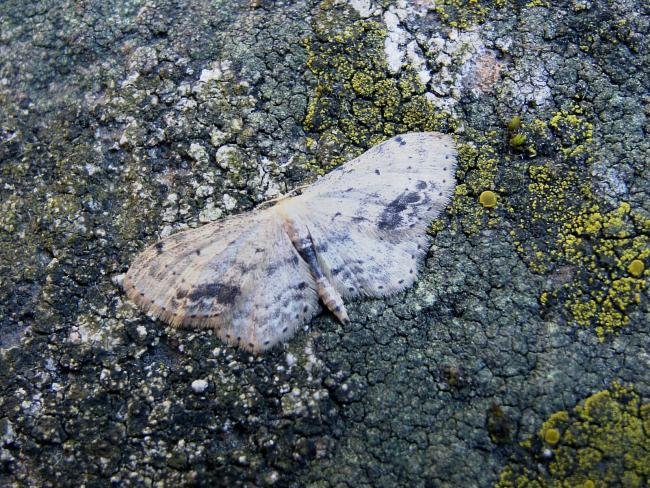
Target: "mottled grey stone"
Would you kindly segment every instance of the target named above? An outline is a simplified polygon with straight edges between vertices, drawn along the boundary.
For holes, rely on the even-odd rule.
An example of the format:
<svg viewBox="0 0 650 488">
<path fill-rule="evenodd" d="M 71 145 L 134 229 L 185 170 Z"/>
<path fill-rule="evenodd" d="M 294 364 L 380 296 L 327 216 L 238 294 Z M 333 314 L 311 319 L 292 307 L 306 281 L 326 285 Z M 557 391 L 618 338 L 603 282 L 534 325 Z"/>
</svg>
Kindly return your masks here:
<svg viewBox="0 0 650 488">
<path fill-rule="evenodd" d="M 243 211 L 302 182 L 310 170 L 302 165 L 310 157 L 303 121 L 316 85 L 307 68 L 304 39 L 314 37 L 311 15 L 322 6 L 317 2 L 75 2 L 4 1 L 0 21 L 0 342 L 0 484 L 23 486 L 107 485 L 138 486 L 164 482 L 181 486 L 491 486 L 519 441 L 535 433 L 551 412 L 568 408 L 616 379 L 633 385 L 646 400 L 650 395 L 648 376 L 648 296 L 643 295 L 628 327 L 601 344 L 591 330 L 576 329 L 540 309 L 539 298 L 548 278 L 528 269 L 508 237 L 512 222 L 506 214 L 498 227 L 472 236 L 453 229 L 453 217 L 445 216 L 417 285 L 394 298 L 349 303 L 350 325 L 342 326 L 323 314 L 287 345 L 258 358 L 222 345 L 209 331 L 174 331 L 148 318 L 128 303 L 113 279 L 123 273 L 136 253 L 161 235 L 231 212 Z M 546 8 L 495 9 L 476 30 L 481 42 L 505 64 L 496 89 L 483 93 L 454 82 L 463 70 L 445 58 L 426 60 L 433 77 L 428 88 L 441 87 L 462 127 L 480 131 L 501 130 L 512 114 L 543 118 L 577 100 L 594 114 L 594 162 L 589 169 L 597 197 L 611 207 L 623 200 L 649 215 L 647 163 L 650 159 L 647 87 L 649 83 L 648 10 L 642 1 L 561 2 Z M 402 28 L 414 37 L 454 42 L 456 34 L 430 12 L 404 18 Z M 515 166 L 498 169 L 508 192 L 521 192 Z M 627 20 L 617 31 L 593 33 L 593 27 L 612 19 Z M 392 2 L 373 2 L 377 11 L 355 2 L 370 19 Z M 341 1 L 336 15 L 350 15 Z"/>
</svg>

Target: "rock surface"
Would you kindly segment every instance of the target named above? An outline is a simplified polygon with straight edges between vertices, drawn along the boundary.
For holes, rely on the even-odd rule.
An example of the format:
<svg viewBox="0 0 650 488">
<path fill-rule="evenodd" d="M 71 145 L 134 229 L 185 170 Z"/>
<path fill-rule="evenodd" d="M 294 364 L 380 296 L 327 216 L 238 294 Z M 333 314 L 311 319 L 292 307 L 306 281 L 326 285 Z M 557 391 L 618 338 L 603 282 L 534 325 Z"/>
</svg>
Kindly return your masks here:
<svg viewBox="0 0 650 488">
<path fill-rule="evenodd" d="M 490 486 L 514 473 L 550 480 L 559 473 L 577 483 L 648 483 L 650 460 L 641 458 L 605 480 L 603 472 L 572 473 L 571 450 L 560 452 L 572 417 L 591 428 L 583 414 L 599 402 L 642 425 L 650 425 L 648 269 L 650 262 L 649 144 L 650 12 L 643 1 L 400 1 L 194 2 L 190 1 L 24 2 L 8 0 L 0 13 L 0 381 L 0 484 L 4 486 L 163 486 Z M 210 332 L 174 331 L 147 317 L 125 299 L 118 282 L 136 253 L 161 236 L 252 207 L 297 186 L 393 134 L 412 130 L 440 130 L 455 134 L 460 148 L 457 192 L 448 213 L 432 225 L 436 235 L 422 276 L 411 290 L 389 299 L 349 303 L 350 325 L 344 327 L 324 314 L 286 345 L 258 357 L 222 345 Z M 608 425 L 601 415 L 598 427 L 612 436 L 607 447 L 618 454 L 631 444 L 643 455 L 650 431 Z M 521 442 L 544 445 L 527 457 L 521 451 Z M 489 190 L 497 199 L 485 207 L 478 197 Z M 615 380 L 627 387 L 603 394 Z M 553 459 L 570 460 L 558 471 Z"/>
</svg>

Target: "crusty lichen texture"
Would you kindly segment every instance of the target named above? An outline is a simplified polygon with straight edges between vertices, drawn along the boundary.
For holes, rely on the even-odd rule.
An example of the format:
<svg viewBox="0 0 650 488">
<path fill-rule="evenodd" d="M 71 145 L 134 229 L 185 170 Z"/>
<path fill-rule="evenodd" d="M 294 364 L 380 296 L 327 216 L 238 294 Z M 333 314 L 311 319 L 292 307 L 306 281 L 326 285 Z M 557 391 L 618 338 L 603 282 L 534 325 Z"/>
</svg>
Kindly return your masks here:
<svg viewBox="0 0 650 488">
<path fill-rule="evenodd" d="M 472 0 L 440 0 L 435 3 L 435 11 L 445 23 L 454 28 L 467 29 L 475 25 L 484 22 L 490 9 L 504 7 L 509 2 L 506 0 L 494 0 L 490 1 Z"/>
<path fill-rule="evenodd" d="M 384 40 L 387 34 L 385 27 L 375 20 L 359 20 L 352 22 L 339 15 L 330 15 L 328 5 L 321 5 L 312 25 L 316 35 L 305 43 L 308 53 L 307 67 L 316 79 L 316 86 L 307 108 L 304 126 L 309 135 L 307 146 L 315 156 L 311 164 L 311 169 L 323 173 L 372 146 L 396 134 L 417 131 L 439 131 L 448 132 L 453 123 L 449 116 L 438 109 L 425 97 L 425 87 L 418 79 L 416 73 L 408 69 L 396 76 L 389 72 L 384 52 Z"/>
<path fill-rule="evenodd" d="M 552 113 L 546 118 L 527 118 L 515 113 L 505 122 L 502 131 L 480 131 L 469 125 L 462 127 L 463 135 L 459 143 L 457 177 L 458 183 L 450 209 L 452 227 L 470 235 L 507 224 L 515 247 L 532 271 L 551 276 L 562 266 L 570 266 L 572 279 L 561 284 L 550 278 L 550 286 L 540 294 L 540 303 L 546 307 L 559 302 L 570 323 L 592 328 L 600 339 L 627 324 L 647 285 L 648 219 L 622 200 L 616 208 L 602 204 L 593 191 L 588 170 L 592 164 L 593 124 L 586 109 L 574 103 Z M 455 130 L 460 126 L 458 121 L 435 106 L 425 95 L 426 88 L 411 69 L 406 69 L 395 76 L 388 71 L 382 44 L 387 34 L 385 27 L 376 21 L 364 20 L 342 23 L 340 15 L 330 15 L 326 3 L 314 19 L 315 37 L 305 43 L 308 53 L 307 66 L 316 79 L 316 86 L 308 105 L 304 125 L 309 134 L 308 147 L 314 156 L 306 166 L 314 172 L 323 173 L 379 141 L 397 133 L 419 130 Z M 479 2 L 443 2 L 436 8 L 442 19 L 462 7 L 472 14 L 472 22 L 480 22 L 487 11 Z M 510 196 L 513 182 L 529 191 Z"/>
<path fill-rule="evenodd" d="M 518 228 L 511 231 L 516 248 L 533 271 L 551 276 L 564 266 L 570 277 L 559 284 L 557 280 L 549 280 L 550 286 L 540 296 L 541 305 L 560 303 L 571 323 L 592 328 L 602 341 L 608 334 L 630 323 L 630 314 L 641 299 L 641 295 L 647 287 L 648 275 L 645 264 L 650 256 L 650 220 L 624 200 L 614 207 L 602 203 L 594 193 L 590 180 L 589 169 L 593 161 L 590 148 L 592 141 L 592 125 L 580 106 L 574 105 L 565 110 L 557 111 L 547 122 L 536 119 L 521 124 L 517 131 L 527 141 L 521 149 L 532 159 L 524 167 L 528 183 L 528 193 L 512 206 L 513 217 L 518 217 Z"/>
<path fill-rule="evenodd" d="M 453 217 L 452 226 L 457 230 L 461 230 L 470 235 L 478 233 L 482 228 L 495 228 L 500 223 L 498 208 L 499 202 L 498 193 L 506 190 L 497 184 L 497 178 L 498 166 L 501 160 L 498 150 L 498 139 L 499 135 L 495 130 L 486 133 L 468 128 L 463 142 L 459 145 L 458 154 L 458 165 L 456 176 L 459 182 L 455 190 L 455 194 L 449 211 Z"/>
<path fill-rule="evenodd" d="M 544 423 L 536 436 L 522 443 L 528 461 L 512 463 L 505 467 L 496 486 L 497 488 L 554 487 L 558 488 L 623 486 L 632 488 L 648 486 L 650 479 L 650 402 L 641 400 L 640 396 L 631 388 L 614 383 L 611 388 L 596 393 L 588 397 L 571 411 L 560 411 L 553 414 Z"/>
</svg>

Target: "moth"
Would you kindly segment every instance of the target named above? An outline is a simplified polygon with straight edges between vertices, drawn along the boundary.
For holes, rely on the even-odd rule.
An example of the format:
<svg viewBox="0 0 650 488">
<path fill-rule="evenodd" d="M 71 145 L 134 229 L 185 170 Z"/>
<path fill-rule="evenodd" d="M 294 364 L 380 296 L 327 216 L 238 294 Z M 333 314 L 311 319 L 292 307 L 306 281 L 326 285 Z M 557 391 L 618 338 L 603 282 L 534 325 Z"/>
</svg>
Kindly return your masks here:
<svg viewBox="0 0 650 488">
<path fill-rule="evenodd" d="M 136 256 L 122 283 L 126 293 L 139 307 L 174 326 L 210 328 L 224 341 L 254 352 L 266 350 L 292 336 L 297 329 L 321 311 L 321 303 L 343 324 L 350 322 L 344 300 L 360 297 L 379 297 L 394 294 L 412 285 L 428 248 L 427 227 L 448 203 L 455 185 L 456 148 L 451 136 L 433 132 L 405 133 L 389 139 L 337 168 L 303 189 L 298 195 L 282 198 L 273 206 L 256 209 L 175 234 L 156 243 Z"/>
</svg>

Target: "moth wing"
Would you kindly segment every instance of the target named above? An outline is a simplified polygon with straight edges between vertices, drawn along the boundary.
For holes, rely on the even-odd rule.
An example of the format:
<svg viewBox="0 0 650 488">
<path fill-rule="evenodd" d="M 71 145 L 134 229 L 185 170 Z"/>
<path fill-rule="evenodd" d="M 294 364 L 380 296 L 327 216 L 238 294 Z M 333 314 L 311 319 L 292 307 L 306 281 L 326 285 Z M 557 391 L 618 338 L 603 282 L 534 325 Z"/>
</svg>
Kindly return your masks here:
<svg viewBox="0 0 650 488">
<path fill-rule="evenodd" d="M 178 233 L 160 241 L 138 255 L 125 277 L 124 286 L 126 292 L 139 306 L 172 325 L 214 329 L 221 340 L 252 350 L 263 350 L 292 335 L 296 328 L 307 321 L 320 310 L 314 281 L 307 266 L 301 259 L 283 229 L 281 217 L 272 208 L 238 215 L 197 228 Z"/>
<path fill-rule="evenodd" d="M 450 136 L 431 132 L 405 134 L 388 140 L 338 168 L 316 182 L 295 199 L 307 224 L 325 272 L 335 287 L 343 297 L 368 296 L 381 296 L 397 292 L 412 284 L 428 247 L 427 229 L 433 219 L 441 213 L 451 197 L 455 183 L 456 152 L 454 143 Z"/>
</svg>

